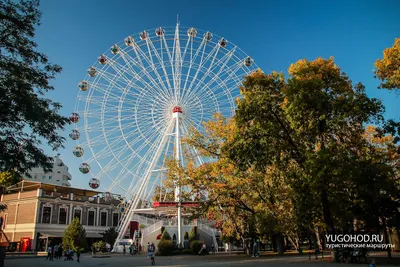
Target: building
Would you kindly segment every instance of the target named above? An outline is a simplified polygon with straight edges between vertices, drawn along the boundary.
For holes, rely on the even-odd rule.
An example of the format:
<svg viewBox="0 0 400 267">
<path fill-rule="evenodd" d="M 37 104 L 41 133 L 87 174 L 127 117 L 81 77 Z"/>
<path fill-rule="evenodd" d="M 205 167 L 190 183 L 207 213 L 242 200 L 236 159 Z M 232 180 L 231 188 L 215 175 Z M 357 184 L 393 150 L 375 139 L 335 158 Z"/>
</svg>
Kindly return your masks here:
<svg viewBox="0 0 400 267">
<path fill-rule="evenodd" d="M 31 177 L 29 177 L 26 175 L 24 176 L 24 180 L 42 182 L 40 183 L 52 184 L 62 186 L 70 187 L 72 185 L 68 182 L 71 180 L 71 175 L 68 171 L 68 166 L 65 165 L 58 155 L 53 158 L 53 167 L 51 172 L 45 173 L 42 167 L 37 167 L 33 168 L 28 172 Z"/>
<path fill-rule="evenodd" d="M 67 227 L 75 217 L 79 218 L 81 223 L 85 228 L 89 245 L 94 242 L 100 240 L 104 231 L 113 226 L 117 226 L 120 216 L 120 212 L 118 206 L 120 200 L 112 198 L 107 194 L 95 191 L 55 185 L 32 181 L 23 181 L 10 188 L 1 195 L 1 201 L 7 204 L 8 207 L 6 211 L 0 213 L 0 217 L 3 218 L 3 230 L 7 236 L 10 242 L 21 242 L 21 251 L 36 250 L 45 250 L 50 242 L 54 244 L 60 243 L 64 232 Z"/>
</svg>

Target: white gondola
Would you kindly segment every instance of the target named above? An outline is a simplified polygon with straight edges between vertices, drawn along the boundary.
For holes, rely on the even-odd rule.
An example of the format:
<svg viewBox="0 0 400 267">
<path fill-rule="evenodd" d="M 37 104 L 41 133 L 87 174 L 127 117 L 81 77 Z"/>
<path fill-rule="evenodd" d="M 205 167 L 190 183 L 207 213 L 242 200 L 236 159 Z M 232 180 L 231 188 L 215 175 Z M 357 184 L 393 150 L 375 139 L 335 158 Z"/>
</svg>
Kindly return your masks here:
<svg viewBox="0 0 400 267">
<path fill-rule="evenodd" d="M 75 113 L 71 113 L 69 118 L 71 122 L 76 123 L 78 123 L 80 118 L 79 114 L 74 112 Z"/>
<path fill-rule="evenodd" d="M 219 45 L 224 48 L 224 46 L 225 48 L 228 43 L 228 41 L 226 39 L 222 38 L 221 38 L 219 42 Z"/>
<path fill-rule="evenodd" d="M 82 91 L 87 91 L 89 86 L 88 87 L 88 82 L 84 81 L 81 81 L 78 85 L 79 89 Z"/>
<path fill-rule="evenodd" d="M 107 59 L 105 55 L 102 55 L 98 57 L 98 62 L 103 65 L 105 65 L 107 63 Z"/>
<path fill-rule="evenodd" d="M 90 178 L 89 185 L 92 189 L 96 189 L 99 188 L 100 184 L 100 181 L 98 179 L 94 178 L 92 178 L 91 180 Z"/>
<path fill-rule="evenodd" d="M 87 72 L 90 77 L 92 77 L 96 76 L 97 72 L 96 68 L 92 67 L 88 69 Z"/>
<path fill-rule="evenodd" d="M 80 138 L 80 134 L 78 130 L 77 129 L 73 129 L 69 134 L 69 135 L 72 140 L 78 140 Z"/>
<path fill-rule="evenodd" d="M 194 28 L 190 28 L 187 32 L 188 36 L 192 38 L 196 37 L 197 34 L 197 30 Z"/>
<path fill-rule="evenodd" d="M 204 37 L 204 38 L 207 42 L 212 40 L 213 35 L 212 34 L 211 32 L 206 32 L 203 37 Z"/>
<path fill-rule="evenodd" d="M 79 168 L 80 172 L 84 174 L 86 174 L 90 172 L 90 166 L 86 163 L 82 163 Z"/>
<path fill-rule="evenodd" d="M 163 36 L 165 32 L 163 28 L 159 27 L 160 28 L 157 28 L 155 32 L 157 36 Z"/>
<path fill-rule="evenodd" d="M 116 44 L 112 46 L 111 49 L 111 53 L 115 55 L 119 53 L 120 49 L 118 45 L 116 45 Z"/>
<path fill-rule="evenodd" d="M 79 146 L 76 146 L 73 151 L 73 154 L 77 157 L 79 157 L 83 156 L 84 152 L 83 148 Z"/>
<path fill-rule="evenodd" d="M 127 36 L 129 37 L 126 37 L 124 41 L 127 46 L 132 46 L 134 42 L 134 40 L 131 36 Z"/>
<path fill-rule="evenodd" d="M 248 67 L 252 65 L 253 61 L 254 60 L 250 57 L 246 57 L 244 61 L 245 66 L 249 66 Z"/>
<path fill-rule="evenodd" d="M 144 31 L 140 33 L 140 39 L 142 40 L 146 40 L 148 37 L 148 33 L 145 31 Z"/>
</svg>

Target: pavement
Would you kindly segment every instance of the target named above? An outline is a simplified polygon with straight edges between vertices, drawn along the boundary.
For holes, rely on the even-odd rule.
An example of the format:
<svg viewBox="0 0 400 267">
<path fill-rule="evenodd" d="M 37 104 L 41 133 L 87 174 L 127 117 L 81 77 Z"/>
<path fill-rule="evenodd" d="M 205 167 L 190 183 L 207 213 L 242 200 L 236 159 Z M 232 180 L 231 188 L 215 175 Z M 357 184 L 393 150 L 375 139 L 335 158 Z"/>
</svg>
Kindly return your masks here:
<svg viewBox="0 0 400 267">
<path fill-rule="evenodd" d="M 343 263 L 339 264 L 313 259 L 309 261 L 308 255 L 300 256 L 276 256 L 270 257 L 264 256 L 257 258 L 252 258 L 244 255 L 226 254 L 220 254 L 203 256 L 181 255 L 166 257 L 156 257 L 156 266 L 180 266 L 184 267 L 189 266 L 204 266 L 208 267 L 235 266 L 245 266 L 256 267 L 261 266 L 276 267 L 293 266 L 312 267 L 323 267 L 327 266 L 332 267 L 343 267 Z M 96 266 L 103 267 L 120 267 L 143 266 L 150 266 L 150 260 L 143 255 L 137 255 L 133 256 L 129 255 L 113 254 L 108 258 L 94 258 L 89 254 L 82 254 L 80 263 L 76 263 L 76 257 L 74 262 L 62 260 L 46 261 L 44 257 L 5 259 L 5 267 L 23 267 L 27 266 L 42 267 L 58 267 L 71 266 L 92 267 Z M 360 267 L 369 266 L 369 264 L 345 264 L 346 267 Z M 387 267 L 399 265 L 384 265 Z"/>
</svg>

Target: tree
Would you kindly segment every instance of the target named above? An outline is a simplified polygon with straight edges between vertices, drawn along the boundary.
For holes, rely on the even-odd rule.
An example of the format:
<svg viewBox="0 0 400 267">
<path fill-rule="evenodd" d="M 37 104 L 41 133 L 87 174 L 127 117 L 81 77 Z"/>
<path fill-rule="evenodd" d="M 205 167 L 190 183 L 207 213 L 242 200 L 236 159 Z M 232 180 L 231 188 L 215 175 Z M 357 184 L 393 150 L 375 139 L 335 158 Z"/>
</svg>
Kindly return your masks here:
<svg viewBox="0 0 400 267">
<path fill-rule="evenodd" d="M 47 157 L 39 147 L 43 140 L 55 150 L 60 148 L 65 139 L 59 135 L 57 131 L 70 123 L 69 119 L 58 114 L 61 105 L 43 97 L 47 92 L 55 89 L 49 82 L 62 70 L 60 66 L 50 63 L 46 55 L 37 51 L 37 45 L 33 39 L 35 35 L 35 27 L 40 24 L 41 13 L 39 9 L 39 0 L 24 0 L 17 2 L 10 0 L 0 1 L 0 13 L 1 17 L 0 24 L 0 171 L 12 171 L 21 176 L 34 166 L 41 165 L 46 171 L 52 168 L 51 158 Z"/>
<path fill-rule="evenodd" d="M 285 180 L 284 176 L 277 169 L 272 166 L 263 172 L 250 168 L 246 170 L 241 170 L 229 159 L 219 152 L 225 143 L 233 138 L 236 131 L 235 122 L 216 114 L 213 121 L 205 122 L 205 133 L 192 130 L 186 142 L 196 147 L 201 156 L 215 157 L 215 161 L 199 166 L 194 166 L 194 159 L 188 159 L 186 168 L 180 168 L 176 162 L 168 162 L 169 174 L 172 180 L 177 176 L 186 178 L 181 180 L 181 186 L 190 189 L 188 195 L 209 195 L 199 202 L 199 208 L 190 213 L 223 223 L 221 226 L 224 237 L 242 241 L 248 238 L 264 237 L 265 238 L 273 236 L 279 237 L 283 234 L 287 235 L 294 246 L 298 247 L 297 229 L 294 218 L 292 198 L 292 191 Z M 192 241 L 195 236 L 194 229 L 190 235 Z M 250 250 L 251 243 L 247 243 L 248 250 Z M 279 251 L 283 252 L 283 245 Z"/>
<path fill-rule="evenodd" d="M 375 61 L 375 76 L 381 81 L 380 88 L 391 90 L 396 89 L 400 89 L 400 38 L 396 38 L 394 43 L 392 47 L 385 49 L 383 53 L 383 58 Z"/>
<path fill-rule="evenodd" d="M 347 76 L 334 63 L 333 58 L 326 60 L 319 58 L 315 61 L 301 60 L 289 67 L 289 77 L 286 82 L 282 74 L 274 73 L 266 75 L 259 71 L 245 78 L 241 91 L 244 96 L 239 102 L 235 119 L 238 129 L 235 138 L 228 144 L 223 149 L 234 162 L 243 168 L 253 166 L 261 170 L 272 164 L 283 171 L 290 178 L 293 188 L 309 191 L 316 200 L 309 209 L 322 210 L 323 219 L 329 232 L 335 233 L 333 209 L 341 206 L 340 202 L 346 201 L 346 195 L 341 193 L 336 186 L 344 183 L 343 178 L 348 177 L 347 173 L 351 167 L 347 162 L 350 158 L 356 159 L 352 149 L 356 143 L 358 149 L 362 143 L 358 142 L 363 131 L 363 125 L 371 121 L 379 123 L 383 121 L 383 105 L 376 99 L 371 99 L 366 96 L 364 88 L 361 84 L 353 85 Z M 296 191 L 301 196 L 302 192 Z"/>
<path fill-rule="evenodd" d="M 103 233 L 102 232 L 103 237 L 103 241 L 109 244 L 111 244 L 112 247 L 118 235 L 118 233 L 114 227 L 111 227 L 108 229 Z"/>
<path fill-rule="evenodd" d="M 17 183 L 22 179 L 21 176 L 16 173 L 12 171 L 2 171 L 4 172 L 0 172 L 0 186 L 5 187 L 7 187 L 13 185 Z"/>
<path fill-rule="evenodd" d="M 85 229 L 80 223 L 80 222 L 79 218 L 74 218 L 72 222 L 66 229 L 62 238 L 62 242 L 65 249 L 70 248 L 74 251 L 80 251 L 80 250 L 85 248 L 87 244 L 86 237 L 86 233 Z"/>
</svg>

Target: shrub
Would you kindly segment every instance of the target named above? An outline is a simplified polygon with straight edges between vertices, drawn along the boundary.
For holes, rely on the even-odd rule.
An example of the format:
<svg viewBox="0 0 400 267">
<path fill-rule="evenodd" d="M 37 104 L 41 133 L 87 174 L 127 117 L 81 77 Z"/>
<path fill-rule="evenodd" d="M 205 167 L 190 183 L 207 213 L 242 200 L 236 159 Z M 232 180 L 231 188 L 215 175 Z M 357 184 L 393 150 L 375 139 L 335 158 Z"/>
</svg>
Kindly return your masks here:
<svg viewBox="0 0 400 267">
<path fill-rule="evenodd" d="M 170 235 L 166 229 L 165 228 L 162 234 L 161 239 L 162 240 L 171 240 L 171 236 Z"/>
<path fill-rule="evenodd" d="M 104 252 L 106 247 L 106 245 L 103 241 L 99 241 L 94 243 L 93 244 L 93 245 L 97 251 L 102 252 Z"/>
<path fill-rule="evenodd" d="M 173 255 L 180 255 L 181 253 L 181 251 L 179 250 L 174 250 L 173 253 Z"/>
<path fill-rule="evenodd" d="M 191 241 L 196 240 L 196 234 L 194 228 L 195 227 L 193 227 L 190 232 L 189 235 L 189 240 Z"/>
<path fill-rule="evenodd" d="M 190 254 L 193 252 L 189 249 L 183 249 L 181 254 Z"/>
<path fill-rule="evenodd" d="M 201 248 L 203 244 L 203 242 L 201 241 L 195 240 L 193 241 L 192 241 L 190 245 L 190 249 L 192 254 L 198 254 L 201 249 Z"/>
<path fill-rule="evenodd" d="M 168 256 L 173 255 L 174 247 L 174 246 L 171 240 L 161 240 L 158 244 L 158 254 L 161 256 Z"/>
</svg>

